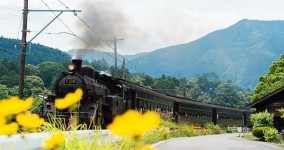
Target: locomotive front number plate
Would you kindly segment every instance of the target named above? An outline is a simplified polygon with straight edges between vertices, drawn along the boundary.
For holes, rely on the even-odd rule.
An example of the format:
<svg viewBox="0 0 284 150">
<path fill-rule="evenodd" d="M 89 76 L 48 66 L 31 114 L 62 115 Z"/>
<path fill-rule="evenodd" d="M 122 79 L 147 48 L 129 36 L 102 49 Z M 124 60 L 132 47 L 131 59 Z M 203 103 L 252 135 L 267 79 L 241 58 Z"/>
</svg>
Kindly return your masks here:
<svg viewBox="0 0 284 150">
<path fill-rule="evenodd" d="M 76 84 L 77 82 L 77 80 L 75 79 L 70 78 L 66 78 L 65 80 L 65 84 Z"/>
</svg>

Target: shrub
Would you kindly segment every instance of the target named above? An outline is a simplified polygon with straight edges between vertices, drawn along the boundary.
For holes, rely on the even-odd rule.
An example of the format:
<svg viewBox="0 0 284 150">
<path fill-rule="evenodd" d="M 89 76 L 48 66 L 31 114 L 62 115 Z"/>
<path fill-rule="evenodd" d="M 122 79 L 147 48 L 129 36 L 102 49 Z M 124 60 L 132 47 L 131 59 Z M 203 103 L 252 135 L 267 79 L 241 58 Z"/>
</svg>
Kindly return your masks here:
<svg viewBox="0 0 284 150">
<path fill-rule="evenodd" d="M 279 139 L 278 130 L 274 128 L 269 128 L 271 129 L 264 130 L 264 138 L 266 142 L 271 142 L 275 141 Z"/>
<path fill-rule="evenodd" d="M 207 128 L 211 129 L 214 134 L 220 134 L 221 133 L 221 129 L 219 125 L 214 125 L 213 122 L 208 122 L 204 125 L 206 129 Z"/>
<path fill-rule="evenodd" d="M 206 123 L 205 123 L 204 127 L 206 128 L 210 128 L 210 129 L 214 127 L 214 123 L 212 122 L 208 122 Z"/>
<path fill-rule="evenodd" d="M 253 126 L 254 128 L 259 127 L 264 127 L 268 126 L 269 127 L 273 127 L 273 117 L 274 115 L 267 112 L 269 111 L 265 110 L 264 112 L 254 113 L 256 114 L 251 114 L 250 119 L 253 124 Z"/>
<path fill-rule="evenodd" d="M 168 128 L 178 128 L 178 125 L 176 123 L 168 121 L 162 120 L 160 125 L 165 127 Z"/>
<path fill-rule="evenodd" d="M 252 131 L 253 135 L 260 139 L 260 140 L 264 141 L 264 132 L 267 130 L 271 129 L 271 127 L 255 127 L 257 128 L 253 128 Z"/>
</svg>

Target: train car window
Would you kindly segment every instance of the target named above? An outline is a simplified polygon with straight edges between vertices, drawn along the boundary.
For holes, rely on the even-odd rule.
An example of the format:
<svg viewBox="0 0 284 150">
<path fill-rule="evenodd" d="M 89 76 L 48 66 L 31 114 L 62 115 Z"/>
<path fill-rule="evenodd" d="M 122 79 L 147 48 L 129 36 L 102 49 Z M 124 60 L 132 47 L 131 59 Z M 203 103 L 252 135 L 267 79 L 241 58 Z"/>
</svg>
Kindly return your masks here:
<svg viewBox="0 0 284 150">
<path fill-rule="evenodd" d="M 117 98 L 113 98 L 113 114 L 117 114 Z"/>
</svg>

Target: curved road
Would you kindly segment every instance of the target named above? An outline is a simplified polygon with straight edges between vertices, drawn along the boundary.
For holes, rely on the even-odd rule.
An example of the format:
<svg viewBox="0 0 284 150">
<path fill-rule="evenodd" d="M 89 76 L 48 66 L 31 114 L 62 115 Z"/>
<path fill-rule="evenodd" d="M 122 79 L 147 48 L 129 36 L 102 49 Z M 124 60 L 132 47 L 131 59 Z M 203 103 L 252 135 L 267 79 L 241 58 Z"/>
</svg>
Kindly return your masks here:
<svg viewBox="0 0 284 150">
<path fill-rule="evenodd" d="M 210 135 L 206 136 L 188 137 L 177 138 L 160 142 L 154 145 L 152 146 L 160 150 L 284 150 L 284 148 L 281 148 L 269 143 L 244 139 L 238 137 L 238 134 L 223 134 L 219 135 Z"/>
</svg>

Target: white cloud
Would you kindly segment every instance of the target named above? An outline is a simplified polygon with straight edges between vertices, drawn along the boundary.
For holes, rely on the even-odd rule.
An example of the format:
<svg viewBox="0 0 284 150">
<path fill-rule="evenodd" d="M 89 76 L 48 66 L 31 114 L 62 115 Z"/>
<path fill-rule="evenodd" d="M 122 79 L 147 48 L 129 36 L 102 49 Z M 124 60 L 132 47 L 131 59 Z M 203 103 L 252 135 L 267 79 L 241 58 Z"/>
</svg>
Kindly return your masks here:
<svg viewBox="0 0 284 150">
<path fill-rule="evenodd" d="M 123 38 L 118 44 L 119 51 L 123 54 L 132 54 L 140 52 L 149 51 L 168 46 L 182 43 L 186 43 L 201 37 L 215 30 L 226 28 L 241 19 L 245 18 L 249 19 L 270 20 L 284 20 L 284 11 L 282 7 L 284 4 L 284 0 L 198 0 L 134 0 L 108 0 L 107 3 L 112 4 L 127 18 L 129 19 L 132 25 L 129 29 L 128 34 L 120 33 L 116 36 Z M 15 0 L 11 0 L 7 1 L 1 0 L 0 13 L 0 34 L 5 37 L 16 38 L 18 33 L 22 13 L 23 1 Z M 49 33 L 70 32 L 58 19 L 33 41 L 39 43 L 66 51 L 66 50 L 80 47 L 74 44 L 74 37 L 67 34 L 46 34 Z M 28 39 L 32 38 L 37 32 L 54 18 L 54 14 L 50 12 L 29 12 L 28 27 L 32 32 L 28 34 Z M 71 13 L 64 13 L 60 18 L 74 33 L 79 35 L 80 31 L 83 27 L 79 28 L 75 25 L 79 20 Z M 80 9 L 84 12 L 87 12 L 81 5 L 86 0 L 69 1 L 71 0 L 60 0 L 65 4 L 72 9 Z M 30 9 L 49 9 L 39 0 L 30 0 L 29 5 Z M 57 1 L 43 0 L 53 9 L 65 9 L 63 5 Z M 111 48 L 104 48 L 109 52 Z M 99 1 L 93 1 L 94 5 Z"/>
</svg>

